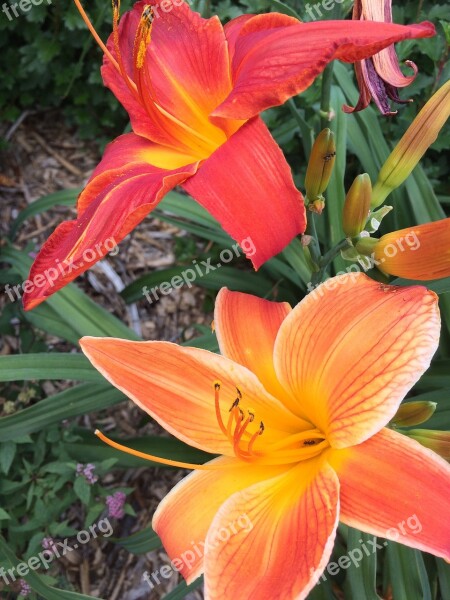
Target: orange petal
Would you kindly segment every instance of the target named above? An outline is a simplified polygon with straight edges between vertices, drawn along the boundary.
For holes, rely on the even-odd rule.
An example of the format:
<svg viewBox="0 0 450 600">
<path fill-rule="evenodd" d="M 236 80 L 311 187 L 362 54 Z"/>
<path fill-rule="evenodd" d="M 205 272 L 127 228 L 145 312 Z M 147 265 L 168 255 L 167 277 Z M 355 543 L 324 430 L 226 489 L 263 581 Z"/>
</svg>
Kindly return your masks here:
<svg viewBox="0 0 450 600">
<path fill-rule="evenodd" d="M 206 536 L 215 515 L 222 504 L 234 493 L 265 479 L 276 476 L 283 471 L 283 467 L 242 467 L 237 460 L 221 457 L 211 462 L 218 465 L 229 463 L 230 469 L 216 471 L 197 471 L 187 476 L 162 500 L 153 518 L 153 528 L 161 538 L 167 553 L 188 583 L 196 579 L 203 571 L 203 563 Z"/>
<path fill-rule="evenodd" d="M 420 286 L 401 288 L 379 284 L 361 273 L 351 273 L 328 280 L 303 300 L 285 319 L 277 336 L 274 353 L 275 368 L 281 383 L 297 402 L 299 415 L 307 418 L 326 434 L 332 447 L 340 448 L 360 443 L 373 435 L 389 422 L 396 412 L 402 399 L 427 368 L 438 346 L 440 322 L 436 295 Z"/>
<path fill-rule="evenodd" d="M 249 599 L 268 600 L 303 600 L 314 586 L 326 565 L 332 550 L 338 518 L 339 482 L 333 470 L 317 460 L 300 464 L 289 471 L 272 479 L 258 483 L 235 494 L 222 505 L 213 521 L 206 540 L 205 569 L 205 600 Z"/>
<path fill-rule="evenodd" d="M 447 517 L 450 492 L 450 466 L 441 458 L 415 441 L 388 429 L 383 429 L 371 439 L 357 446 L 343 450 L 330 450 L 327 457 L 330 464 L 336 471 L 341 484 L 341 520 L 348 525 L 375 535 L 396 541 L 450 560 L 450 521 Z"/>
<path fill-rule="evenodd" d="M 426 281 L 450 276 L 450 217 L 441 220 L 392 232 L 382 236 L 375 248 L 375 259 L 380 263 L 379 268 L 387 273 L 409 279 Z"/>
<path fill-rule="evenodd" d="M 236 362 L 248 368 L 256 375 L 267 390 L 276 397 L 280 398 L 286 394 L 277 380 L 273 363 L 273 352 L 275 340 L 281 324 L 292 309 L 288 303 L 272 302 L 248 294 L 232 292 L 223 287 L 216 299 L 214 319 L 215 328 L 221 353 Z"/>
<path fill-rule="evenodd" d="M 220 400 L 222 419 L 227 425 L 230 408 L 237 395 L 236 386 L 243 395 L 240 406 L 243 410 L 254 409 L 256 430 L 261 419 L 265 424 L 264 440 L 277 439 L 289 432 L 298 431 L 298 421 L 277 400 L 268 394 L 252 372 L 226 358 L 204 350 L 183 347 L 167 342 L 134 342 L 119 339 L 84 337 L 80 342 L 83 351 L 94 366 L 113 384 L 156 420 L 169 432 L 188 444 L 212 453 L 234 455 L 232 445 L 220 428 L 216 417 L 214 397 L 214 381 L 221 381 Z"/>
</svg>

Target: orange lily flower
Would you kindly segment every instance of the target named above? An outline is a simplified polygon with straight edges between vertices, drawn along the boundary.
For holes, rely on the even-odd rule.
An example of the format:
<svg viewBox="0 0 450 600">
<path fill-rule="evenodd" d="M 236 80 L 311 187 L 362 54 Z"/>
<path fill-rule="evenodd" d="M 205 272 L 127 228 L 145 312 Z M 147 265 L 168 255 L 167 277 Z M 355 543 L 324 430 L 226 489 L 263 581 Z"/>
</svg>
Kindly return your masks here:
<svg viewBox="0 0 450 600">
<path fill-rule="evenodd" d="M 75 0 L 89 27 L 104 51 L 103 80 L 130 114 L 133 132 L 120 136 L 107 147 L 104 156 L 78 200 L 78 217 L 59 226 L 42 248 L 34 263 L 29 277 L 31 281 L 51 269 L 56 275 L 24 295 L 24 307 L 31 309 L 86 270 L 110 251 L 109 239 L 119 243 L 158 203 L 169 190 L 179 184 L 216 218 L 238 243 L 250 236 L 256 249 L 251 258 L 255 268 L 279 252 L 298 234 L 305 231 L 306 220 L 303 198 L 294 185 L 290 169 L 281 151 L 258 114 L 267 108 L 278 105 L 307 88 L 330 61 L 336 59 L 351 62 L 363 59 L 400 40 L 432 36 L 436 31 L 431 23 L 407 26 L 384 23 L 329 21 L 304 23 L 283 14 L 246 15 L 233 20 L 223 28 L 217 17 L 203 19 L 180 0 L 165 0 L 160 4 L 139 2 L 119 20 L 118 0 L 114 1 L 114 31 L 106 46 L 101 42 L 79 3 Z"/>
<path fill-rule="evenodd" d="M 381 285 L 360 273 L 340 276 L 320 286 L 295 308 L 224 289 L 218 295 L 214 322 L 222 355 L 165 342 L 135 342 L 116 339 L 84 337 L 79 343 L 92 364 L 111 382 L 171 433 L 190 445 L 221 456 L 199 466 L 156 458 L 157 462 L 199 469 L 180 482 L 159 505 L 152 523 L 172 560 L 181 557 L 194 543 L 205 544 L 206 554 L 196 556 L 189 565 L 176 563 L 188 583 L 205 573 L 205 597 L 209 600 L 249 600 L 302 600 L 308 595 L 326 565 L 332 551 L 338 520 L 377 536 L 387 536 L 387 531 L 414 514 L 423 527 L 414 537 L 399 528 L 399 542 L 450 559 L 450 522 L 445 515 L 450 491 L 450 466 L 440 457 L 413 440 L 385 427 L 396 413 L 402 399 L 427 368 L 438 345 L 440 321 L 436 295 L 422 287 L 398 288 Z M 243 514 L 252 526 L 251 531 L 229 526 Z M 135 453 L 99 434 L 108 444 Z"/>
<path fill-rule="evenodd" d="M 413 75 L 405 76 L 401 71 L 394 45 L 391 45 L 369 58 L 355 63 L 355 70 L 360 92 L 360 96 L 357 104 L 354 108 L 344 105 L 344 112 L 356 112 L 365 109 L 373 99 L 378 108 L 383 115 L 394 115 L 398 111 L 391 111 L 390 100 L 400 104 L 406 104 L 412 100 L 401 100 L 398 94 L 398 89 L 410 85 L 414 80 L 418 71 L 417 66 L 411 61 L 406 61 L 406 65 L 413 70 Z M 393 23 L 392 10 L 392 0 L 355 0 L 353 10 L 353 19 L 375 21 Z"/>
</svg>

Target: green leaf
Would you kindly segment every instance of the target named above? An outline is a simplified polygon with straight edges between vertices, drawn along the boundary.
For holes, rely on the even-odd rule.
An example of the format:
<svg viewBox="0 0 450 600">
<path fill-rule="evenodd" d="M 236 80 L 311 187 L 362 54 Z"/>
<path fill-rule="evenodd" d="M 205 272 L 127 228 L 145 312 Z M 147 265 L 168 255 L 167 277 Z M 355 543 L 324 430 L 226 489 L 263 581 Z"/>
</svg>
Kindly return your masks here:
<svg viewBox="0 0 450 600">
<path fill-rule="evenodd" d="M 75 206 L 77 197 L 81 191 L 81 187 L 74 189 L 65 189 L 42 197 L 28 205 L 25 209 L 21 211 L 15 221 L 11 225 L 9 235 L 11 239 L 14 239 L 21 224 L 31 217 L 48 210 L 56 206 Z"/>
<path fill-rule="evenodd" d="M 419 285 L 424 286 L 438 294 L 444 294 L 450 292 L 450 277 L 441 279 L 429 281 L 412 280 L 401 278 L 397 278 L 390 282 L 392 286 L 393 285 L 404 286 Z"/>
<path fill-rule="evenodd" d="M 376 581 L 377 555 L 371 546 L 370 550 L 372 551 L 369 556 L 360 548 L 369 540 L 373 540 L 374 537 L 352 528 L 348 527 L 347 550 L 347 560 L 350 561 L 351 556 L 355 556 L 355 563 L 352 559 L 350 566 L 346 569 L 346 593 L 350 598 L 370 600 L 381 600 L 376 591 Z M 356 561 L 356 557 L 360 553 L 362 557 L 360 562 Z"/>
<path fill-rule="evenodd" d="M 0 520 L 10 520 L 11 518 L 9 514 L 2 508 L 0 506 Z"/>
<path fill-rule="evenodd" d="M 271 0 L 271 3 L 275 10 L 280 13 L 293 17 L 301 21 L 302 20 L 299 14 L 291 7 L 287 4 L 283 2 L 280 0 Z"/>
<path fill-rule="evenodd" d="M 16 454 L 17 446 L 14 442 L 9 441 L 4 443 L 0 444 L 0 466 L 2 471 L 7 475 Z"/>
<path fill-rule="evenodd" d="M 80 354 L 66 353 L 55 353 L 51 354 L 41 353 L 35 354 L 28 354 L 0 356 L 0 381 L 11 381 L 34 380 L 46 379 L 47 380 L 65 380 L 90 381 L 99 382 L 104 381 L 103 377 L 95 370 L 85 356 Z"/>
<path fill-rule="evenodd" d="M 450 600 L 450 565 L 440 558 L 435 558 L 437 566 L 438 576 L 440 591 L 442 596 L 442 600 Z"/>
<path fill-rule="evenodd" d="M 91 494 L 91 486 L 86 480 L 84 476 L 80 475 L 75 478 L 74 484 L 73 488 L 77 496 L 82 502 L 83 504 L 88 505 L 90 500 Z"/>
<path fill-rule="evenodd" d="M 0 419 L 0 441 L 13 440 L 17 437 L 41 430 L 42 428 L 69 418 L 97 411 L 127 399 L 120 391 L 106 383 L 100 384 L 85 383 L 66 390 L 40 401 L 35 405 L 9 416 Z"/>
<path fill-rule="evenodd" d="M 136 340 L 140 339 L 138 335 L 125 325 L 117 318 L 101 307 L 80 290 L 75 284 L 70 283 L 45 301 L 64 322 L 68 324 L 77 332 L 79 337 L 87 335 L 96 336 L 118 337 Z M 4 260 L 14 265 L 25 280 L 28 276 L 32 262 L 30 258 L 23 253 L 7 245 L 0 253 Z"/>
<path fill-rule="evenodd" d="M 423 559 L 419 551 L 407 547 L 393 542 L 389 542 L 386 548 L 386 553 L 388 568 L 388 578 L 392 588 L 392 594 L 395 600 L 431 600 L 431 595 L 428 581 L 426 577 L 426 571 L 424 579 L 424 570 Z"/>
<path fill-rule="evenodd" d="M 162 543 L 159 537 L 151 527 L 147 527 L 134 534 L 124 538 L 111 538 L 112 541 L 124 548 L 130 553 L 138 555 L 147 553 L 162 546 Z"/>
</svg>

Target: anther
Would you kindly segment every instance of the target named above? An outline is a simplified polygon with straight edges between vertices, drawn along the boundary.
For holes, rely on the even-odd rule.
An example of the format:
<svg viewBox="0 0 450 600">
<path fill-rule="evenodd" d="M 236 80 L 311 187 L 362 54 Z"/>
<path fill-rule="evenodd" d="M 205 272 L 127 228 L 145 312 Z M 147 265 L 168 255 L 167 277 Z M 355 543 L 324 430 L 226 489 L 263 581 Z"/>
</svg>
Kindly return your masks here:
<svg viewBox="0 0 450 600">
<path fill-rule="evenodd" d="M 248 409 L 249 418 L 250 418 L 249 422 L 252 423 L 254 420 L 255 416 L 253 412 L 249 410 Z"/>
<path fill-rule="evenodd" d="M 236 398 L 232 404 L 229 410 L 229 412 L 232 412 L 234 408 L 238 407 L 240 400 L 240 398 Z"/>
</svg>

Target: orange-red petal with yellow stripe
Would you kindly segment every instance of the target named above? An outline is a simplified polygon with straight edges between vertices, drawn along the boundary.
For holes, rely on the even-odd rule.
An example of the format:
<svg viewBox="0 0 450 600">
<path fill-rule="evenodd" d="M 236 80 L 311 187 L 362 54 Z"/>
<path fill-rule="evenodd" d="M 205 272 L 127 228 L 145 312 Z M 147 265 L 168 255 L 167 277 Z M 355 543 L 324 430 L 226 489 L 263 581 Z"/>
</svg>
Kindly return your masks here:
<svg viewBox="0 0 450 600">
<path fill-rule="evenodd" d="M 448 517 L 448 500 L 450 496 L 450 467 L 444 459 L 415 441 L 388 429 L 384 429 L 369 440 L 357 446 L 341 450 L 329 450 L 327 459 L 339 477 L 341 488 L 341 509 L 340 520 L 350 526 L 406 545 L 450 560 L 450 521 Z"/>
<path fill-rule="evenodd" d="M 283 154 L 263 122 L 260 118 L 255 118 L 244 125 L 222 146 L 201 164 L 199 171 L 182 186 L 207 210 L 216 218 L 228 234 L 239 243 L 256 268 L 285 248 L 297 234 L 302 233 L 306 226 L 306 217 L 303 197 L 295 187 L 290 168 Z"/>
<path fill-rule="evenodd" d="M 205 573 L 205 600 L 246 600 L 256 598 L 260 600 L 304 600 L 314 586 L 327 563 L 332 550 L 339 513 L 339 483 L 333 469 L 315 460 L 299 464 L 286 473 L 237 492 L 222 505 L 213 521 L 206 540 Z M 247 527 L 239 527 L 239 521 L 248 523 Z"/>
<path fill-rule="evenodd" d="M 408 279 L 424 281 L 442 278 L 450 277 L 450 218 L 449 218 L 392 232 L 382 236 L 375 248 L 375 258 L 379 263 L 380 269 L 387 273 Z"/>
<path fill-rule="evenodd" d="M 275 26 L 272 30 L 265 27 L 266 18 L 270 21 L 274 18 L 269 13 L 247 21 L 236 38 L 232 68 L 233 90 L 223 103 L 214 111 L 213 115 L 238 119 L 247 119 L 270 107 L 281 104 L 291 97 L 305 90 L 323 70 L 328 63 L 336 59 L 346 62 L 355 62 L 369 57 L 398 41 L 414 38 L 431 37 L 436 33 L 434 27 L 429 21 L 418 25 L 404 26 L 394 24 L 363 21 L 334 21 L 330 20 L 293 24 L 281 27 L 275 22 Z"/>
<path fill-rule="evenodd" d="M 216 415 L 214 397 L 214 382 L 220 381 L 220 406 L 223 422 L 227 425 L 230 408 L 237 396 L 237 386 L 242 393 L 241 410 L 252 409 L 256 417 L 253 429 L 258 430 L 260 420 L 265 423 L 264 442 L 277 439 L 298 430 L 299 423 L 277 400 L 268 394 L 253 373 L 224 357 L 208 351 L 194 348 L 185 348 L 169 342 L 136 342 L 112 338 L 83 337 L 80 343 L 83 351 L 95 367 L 103 376 L 161 424 L 166 430 L 188 444 L 209 452 L 234 456 L 233 445 L 221 430 Z"/>
<path fill-rule="evenodd" d="M 261 467 L 253 465 L 245 467 L 236 459 L 220 457 L 211 462 L 215 465 L 224 465 L 229 464 L 230 468 L 217 471 L 199 471 L 192 473 L 178 483 L 160 503 L 153 518 L 153 528 L 162 540 L 166 551 L 176 567 L 179 560 L 179 570 L 188 583 L 196 579 L 203 571 L 203 561 L 205 553 L 205 540 L 213 519 L 221 505 L 236 492 L 263 480 L 268 479 L 281 473 L 285 467 Z"/>
<path fill-rule="evenodd" d="M 134 134 L 127 134 L 108 146 L 103 159 L 79 200 L 79 215 L 76 220 L 63 222 L 43 245 L 33 264 L 28 278 L 35 286 L 24 295 L 23 302 L 27 310 L 33 308 L 88 269 L 114 248 L 131 230 L 151 212 L 166 193 L 195 173 L 198 164 L 192 164 L 169 170 L 152 166 L 147 160 L 159 160 L 166 164 L 184 164 L 186 156 L 166 148 L 159 154 L 159 147 Z"/>
<path fill-rule="evenodd" d="M 276 372 L 282 384 L 297 402 L 299 414 L 308 418 L 327 435 L 327 439 L 333 447 L 340 448 L 360 443 L 375 434 L 394 416 L 402 399 L 427 368 L 438 346 L 440 327 L 440 320 L 436 295 L 421 286 L 403 288 L 379 284 L 361 273 L 353 273 L 337 277 L 326 282 L 310 294 L 290 313 L 281 326 L 275 343 L 274 360 Z"/>
</svg>

